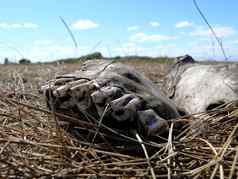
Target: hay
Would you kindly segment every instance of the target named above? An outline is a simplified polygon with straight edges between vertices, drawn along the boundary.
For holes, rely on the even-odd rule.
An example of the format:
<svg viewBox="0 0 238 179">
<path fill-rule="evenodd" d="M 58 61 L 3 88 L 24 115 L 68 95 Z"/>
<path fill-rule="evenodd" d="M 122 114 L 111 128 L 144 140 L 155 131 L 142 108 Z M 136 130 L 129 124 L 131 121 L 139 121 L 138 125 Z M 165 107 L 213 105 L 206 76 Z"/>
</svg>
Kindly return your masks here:
<svg viewBox="0 0 238 179">
<path fill-rule="evenodd" d="M 237 162 L 238 154 L 237 128 L 238 120 L 238 106 L 237 102 L 233 102 L 220 109 L 204 113 L 187 116 L 180 119 L 176 119 L 176 122 L 184 122 L 188 124 L 178 132 L 172 123 L 171 125 L 169 138 L 162 142 L 146 141 L 138 142 L 136 138 L 125 136 L 112 129 L 108 128 L 102 124 L 94 123 L 97 121 L 88 120 L 83 117 L 79 118 L 71 117 L 64 114 L 53 113 L 45 108 L 43 98 L 37 94 L 38 84 L 59 74 L 67 73 L 79 68 L 75 65 L 69 66 L 40 66 L 36 65 L 27 67 L 23 66 L 2 66 L 0 71 L 1 77 L 1 83 L 0 100 L 0 178 L 85 178 L 89 177 L 94 178 L 107 177 L 124 178 L 152 178 L 151 169 L 155 174 L 156 178 L 233 178 L 237 177 L 238 166 Z M 84 135 L 77 135 L 77 139 L 71 134 L 62 129 L 60 121 L 58 119 L 63 117 L 72 123 L 77 125 L 79 130 L 85 130 L 90 131 L 91 136 L 97 138 L 94 140 L 86 141 Z M 136 140 L 141 153 L 140 155 L 130 152 L 124 152 L 131 147 L 125 148 L 111 145 L 105 142 L 103 138 L 113 138 L 134 145 Z M 142 143 L 148 152 L 149 158 L 145 158 L 141 145 Z M 102 138 L 102 142 L 97 142 L 98 138 Z M 152 64 L 152 67 L 161 67 Z M 153 148 L 152 153 L 149 148 Z M 175 137 L 171 137 L 173 133 Z"/>
<path fill-rule="evenodd" d="M 125 178 L 142 177 L 151 177 L 151 168 L 154 172 L 156 178 L 188 178 L 192 177 L 199 178 L 205 178 L 209 177 L 214 178 L 234 178 L 237 174 L 238 141 L 237 140 L 238 116 L 238 109 L 237 102 L 230 103 L 223 107 L 209 112 L 187 116 L 176 120 L 188 123 L 179 133 L 176 137 L 172 137 L 173 128 L 171 127 L 169 136 L 167 142 L 161 143 L 156 143 L 153 141 L 144 141 L 142 142 L 147 149 L 153 146 L 155 152 L 150 154 L 148 163 L 148 159 L 142 155 L 129 155 L 119 148 L 104 142 L 98 143 L 85 142 L 84 140 L 77 140 L 69 133 L 65 132 L 59 125 L 58 117 L 62 117 L 67 118 L 70 122 L 78 125 L 81 130 L 89 130 L 95 135 L 103 137 L 111 135 L 129 141 L 137 141 L 136 138 L 131 139 L 131 137 L 121 135 L 112 129 L 108 129 L 104 125 L 104 130 L 98 129 L 96 124 L 90 121 L 77 119 L 73 117 L 51 112 L 38 105 L 35 105 L 31 100 L 10 98 L 2 95 L 0 101 L 0 118 L 1 122 L 0 131 L 0 176 L 11 178 L 69 178 L 76 177 L 80 178 L 96 176 Z"/>
</svg>

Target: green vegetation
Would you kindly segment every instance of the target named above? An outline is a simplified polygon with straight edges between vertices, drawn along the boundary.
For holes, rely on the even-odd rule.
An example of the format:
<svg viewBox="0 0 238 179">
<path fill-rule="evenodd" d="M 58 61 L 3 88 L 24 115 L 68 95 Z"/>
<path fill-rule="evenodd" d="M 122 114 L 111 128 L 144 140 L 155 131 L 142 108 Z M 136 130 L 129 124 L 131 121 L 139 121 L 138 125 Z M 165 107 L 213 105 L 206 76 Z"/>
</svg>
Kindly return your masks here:
<svg viewBox="0 0 238 179">
<path fill-rule="evenodd" d="M 102 54 L 99 52 L 96 52 L 83 56 L 76 58 L 70 58 L 62 59 L 54 61 L 54 62 L 67 63 L 77 63 L 81 61 L 89 60 L 98 59 L 102 59 L 104 58 Z"/>
<path fill-rule="evenodd" d="M 28 59 L 23 58 L 19 60 L 19 64 L 31 64 L 31 61 Z"/>
<path fill-rule="evenodd" d="M 159 57 L 155 57 L 141 56 L 127 56 L 123 57 L 117 56 L 109 59 L 115 60 L 130 61 L 139 62 L 154 63 L 166 64 L 170 64 L 174 62 L 174 58 L 163 56 Z"/>
<path fill-rule="evenodd" d="M 105 57 L 99 52 L 96 52 L 83 56 L 75 58 L 69 58 L 57 60 L 52 63 L 58 62 L 56 63 L 79 63 L 86 60 L 103 59 L 113 60 L 120 61 L 130 61 L 132 60 L 136 62 L 136 61 L 141 62 L 149 62 L 165 64 L 170 64 L 174 62 L 174 58 L 169 57 L 165 56 L 158 57 L 140 56 L 135 55 L 133 56 L 125 56 Z"/>
</svg>

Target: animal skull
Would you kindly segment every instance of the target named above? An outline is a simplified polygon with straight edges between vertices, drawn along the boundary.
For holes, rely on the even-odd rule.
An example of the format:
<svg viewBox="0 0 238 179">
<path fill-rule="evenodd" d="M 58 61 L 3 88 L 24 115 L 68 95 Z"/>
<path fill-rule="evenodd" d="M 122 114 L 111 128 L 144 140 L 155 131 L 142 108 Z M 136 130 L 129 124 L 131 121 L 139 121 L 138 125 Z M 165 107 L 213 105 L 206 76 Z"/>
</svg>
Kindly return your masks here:
<svg viewBox="0 0 238 179">
<path fill-rule="evenodd" d="M 57 77 L 55 80 L 49 81 L 46 85 L 42 87 L 49 107 L 59 112 L 72 111 L 79 114 L 84 113 L 89 113 L 100 118 L 105 118 L 102 123 L 106 124 L 115 129 L 119 128 L 126 131 L 135 130 L 144 136 L 153 136 L 167 132 L 168 128 L 168 124 L 167 120 L 175 118 L 179 116 L 175 106 L 166 96 L 162 94 L 157 86 L 141 74 L 131 67 L 118 63 L 114 63 L 108 60 L 91 60 L 83 64 L 80 70 L 73 73 Z"/>
<path fill-rule="evenodd" d="M 178 62 L 172 67 L 167 76 L 165 82 L 164 86 L 166 87 L 167 94 L 175 103 L 179 110 L 184 113 L 189 114 L 203 112 L 210 110 L 222 104 L 230 102 L 238 99 L 238 64 L 233 63 L 213 64 L 203 64 L 196 62 L 189 56 L 185 56 L 180 58 Z"/>
</svg>

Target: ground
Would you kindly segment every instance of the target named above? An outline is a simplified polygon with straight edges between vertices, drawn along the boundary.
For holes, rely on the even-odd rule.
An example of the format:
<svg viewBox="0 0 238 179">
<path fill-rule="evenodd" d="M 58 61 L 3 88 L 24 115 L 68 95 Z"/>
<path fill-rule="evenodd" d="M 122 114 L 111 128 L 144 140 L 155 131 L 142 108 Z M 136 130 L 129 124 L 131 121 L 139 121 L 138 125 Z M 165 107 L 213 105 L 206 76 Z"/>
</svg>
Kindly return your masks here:
<svg viewBox="0 0 238 179">
<path fill-rule="evenodd" d="M 123 147 L 115 148 L 106 143 L 100 144 L 86 143 L 82 143 L 79 135 L 77 140 L 59 127 L 57 119 L 59 116 L 65 118 L 78 125 L 80 130 L 87 130 L 94 134 L 98 131 L 98 136 L 109 137 L 115 136 L 112 130 L 105 133 L 96 125 L 79 118 L 75 118 L 52 112 L 47 110 L 43 95 L 39 94 L 39 87 L 46 81 L 54 78 L 55 76 L 71 72 L 80 68 L 80 63 L 72 64 L 41 64 L 19 65 L 0 65 L 0 167 L 0 178 L 84 178 L 88 177 L 101 178 L 97 176 L 120 178 L 150 178 L 152 175 L 155 178 L 166 178 L 170 177 L 179 178 L 208 178 L 213 175 L 217 178 L 236 178 L 238 170 L 237 158 L 238 154 L 238 143 L 237 139 L 238 121 L 238 108 L 236 103 L 227 105 L 224 109 L 200 114 L 195 116 L 190 115 L 177 120 L 190 123 L 179 134 L 172 139 L 173 125 L 170 126 L 170 134 L 164 143 L 155 143 L 147 140 L 144 144 L 147 149 L 151 147 L 156 148 L 156 153 L 151 154 L 149 159 L 144 157 L 143 153 L 139 155 L 133 153 L 129 155 L 122 152 Z M 146 61 L 130 60 L 122 63 L 130 64 L 143 73 L 154 82 L 160 85 L 161 81 L 171 65 L 171 63 L 158 63 L 155 61 Z M 121 137 L 125 140 L 132 142 L 133 140 L 116 135 L 117 138 Z"/>
</svg>

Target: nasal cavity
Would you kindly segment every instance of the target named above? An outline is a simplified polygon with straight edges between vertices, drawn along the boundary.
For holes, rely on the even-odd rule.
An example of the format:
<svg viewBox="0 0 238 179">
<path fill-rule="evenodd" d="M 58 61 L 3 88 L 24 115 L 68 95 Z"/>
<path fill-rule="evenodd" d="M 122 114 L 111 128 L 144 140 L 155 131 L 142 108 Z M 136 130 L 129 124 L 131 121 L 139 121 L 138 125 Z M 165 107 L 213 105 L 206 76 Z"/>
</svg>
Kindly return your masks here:
<svg viewBox="0 0 238 179">
<path fill-rule="evenodd" d="M 222 105 L 226 104 L 225 103 L 224 101 L 219 101 L 215 103 L 211 103 L 206 109 L 206 111 L 214 110 L 215 109 L 221 106 Z"/>
</svg>

